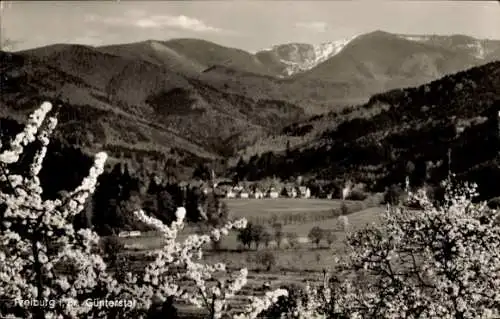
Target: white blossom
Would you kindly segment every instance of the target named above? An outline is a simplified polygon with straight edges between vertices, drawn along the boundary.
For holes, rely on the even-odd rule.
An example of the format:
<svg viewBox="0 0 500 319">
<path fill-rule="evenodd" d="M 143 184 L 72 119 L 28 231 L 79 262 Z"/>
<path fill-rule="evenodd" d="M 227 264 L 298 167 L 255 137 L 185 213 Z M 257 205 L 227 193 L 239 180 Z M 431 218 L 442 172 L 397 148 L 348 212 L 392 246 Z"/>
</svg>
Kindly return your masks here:
<svg viewBox="0 0 500 319">
<path fill-rule="evenodd" d="M 95 190 L 98 177 L 103 173 L 107 155 L 104 151 L 95 155 L 94 163 L 80 185 L 62 199 L 48 200 L 42 198 L 43 191 L 38 177 L 46 154 L 50 136 L 57 124 L 56 118 L 50 116 L 45 124 L 45 118 L 52 108 L 51 103 L 45 102 L 31 116 L 23 132 L 16 135 L 9 148 L 0 151 L 0 183 L 6 184 L 0 189 L 0 201 L 5 207 L 1 226 L 5 228 L 0 234 L 0 297 L 3 301 L 30 300 L 60 300 L 63 306 L 54 308 L 39 307 L 45 318 L 107 318 L 107 312 L 80 301 L 88 296 L 107 300 L 130 299 L 135 301 L 134 309 L 125 308 L 120 310 L 123 317 L 139 318 L 144 316 L 154 300 L 164 301 L 169 295 L 198 306 L 205 306 L 213 318 L 220 318 L 228 309 L 228 303 L 247 283 L 248 269 L 243 269 L 233 274 L 229 274 L 225 264 L 219 263 L 213 265 L 203 264 L 196 261 L 201 259 L 203 247 L 214 239 L 218 240 L 223 235 L 227 235 L 231 229 L 240 229 L 246 227 L 247 221 L 243 219 L 226 223 L 223 227 L 213 230 L 210 235 L 191 235 L 181 243 L 176 240 L 178 233 L 183 229 L 186 212 L 184 207 L 177 208 L 175 221 L 169 226 L 139 210 L 134 213 L 139 220 L 155 228 L 163 234 L 164 246 L 150 254 L 155 257 L 154 261 L 146 265 L 143 274 L 127 272 L 122 278 L 114 277 L 108 270 L 105 262 L 95 249 L 100 240 L 99 236 L 90 229 L 82 229 L 77 232 L 73 229 L 72 218 L 81 212 L 85 203 Z M 16 175 L 9 171 L 9 165 L 17 162 L 25 147 L 37 139 L 41 142 L 41 149 L 36 153 L 27 176 Z M 287 294 L 285 289 L 266 293 L 263 299 L 254 298 L 242 318 L 254 318 L 280 297 Z M 12 316 L 11 310 L 1 307 L 0 317 Z M 24 316 L 31 319 L 34 315 L 33 309 L 26 309 Z M 185 279 L 193 283 L 186 286 Z"/>
<path fill-rule="evenodd" d="M 300 302 L 293 316 L 301 318 L 315 318 L 334 313 L 346 315 L 351 318 L 497 318 L 500 314 L 500 226 L 497 221 L 500 211 L 490 210 L 484 202 L 474 203 L 471 199 L 477 195 L 477 185 L 468 183 L 458 187 L 449 180 L 443 184 L 446 188 L 445 203 L 437 208 L 422 190 L 409 194 L 410 201 L 418 203 L 422 210 L 416 211 L 401 207 L 389 207 L 379 225 L 372 225 L 348 235 L 346 242 L 349 248 L 349 252 L 336 271 L 343 278 L 338 284 L 310 289 L 306 289 L 307 303 Z"/>
</svg>

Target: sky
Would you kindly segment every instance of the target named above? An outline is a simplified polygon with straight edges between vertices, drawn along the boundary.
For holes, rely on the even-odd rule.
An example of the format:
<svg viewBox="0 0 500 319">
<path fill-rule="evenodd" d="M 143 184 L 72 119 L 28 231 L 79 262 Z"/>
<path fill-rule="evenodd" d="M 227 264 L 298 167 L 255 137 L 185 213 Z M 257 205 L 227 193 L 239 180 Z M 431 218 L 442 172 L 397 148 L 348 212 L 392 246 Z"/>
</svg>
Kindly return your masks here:
<svg viewBox="0 0 500 319">
<path fill-rule="evenodd" d="M 396 33 L 413 34 L 464 34 L 479 38 L 500 39 L 500 1 L 387 1 L 375 0 L 353 1 L 228 1 L 121 1 L 1 1 L 1 41 L 8 39 L 13 45 L 6 49 L 15 51 L 57 43 L 76 43 L 90 45 L 101 45 L 136 42 L 147 40 L 166 40 L 174 38 L 200 38 L 226 46 L 238 48 L 252 52 L 279 44 L 296 42 L 316 44 L 348 38 L 364 33 L 379 30 Z"/>
</svg>

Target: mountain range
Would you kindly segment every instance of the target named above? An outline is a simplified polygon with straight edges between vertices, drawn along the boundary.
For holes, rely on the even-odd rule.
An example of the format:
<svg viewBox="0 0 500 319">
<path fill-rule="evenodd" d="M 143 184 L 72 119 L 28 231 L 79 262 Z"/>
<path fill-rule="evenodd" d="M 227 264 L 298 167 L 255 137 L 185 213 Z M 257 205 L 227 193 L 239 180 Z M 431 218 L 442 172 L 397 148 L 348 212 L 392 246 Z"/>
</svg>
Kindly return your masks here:
<svg viewBox="0 0 500 319">
<path fill-rule="evenodd" d="M 71 44 L 58 44 L 17 52 L 1 52 L 0 116 L 20 120 L 43 99 L 57 100 L 65 105 L 60 114 L 59 138 L 80 146 L 91 153 L 103 148 L 115 156 L 150 158 L 156 160 L 172 157 L 178 162 L 179 167 L 188 169 L 200 161 L 238 157 L 244 149 L 265 143 L 273 138 L 280 139 L 284 128 L 299 126 L 313 118 L 332 112 L 338 112 L 368 102 L 371 96 L 390 90 L 421 85 L 450 74 L 500 59 L 500 41 L 482 40 L 460 35 L 448 36 L 405 35 L 376 31 L 351 38 L 318 45 L 295 43 L 277 45 L 271 48 L 252 53 L 198 39 L 174 39 L 166 41 L 149 40 L 141 42 L 97 47 Z"/>
</svg>

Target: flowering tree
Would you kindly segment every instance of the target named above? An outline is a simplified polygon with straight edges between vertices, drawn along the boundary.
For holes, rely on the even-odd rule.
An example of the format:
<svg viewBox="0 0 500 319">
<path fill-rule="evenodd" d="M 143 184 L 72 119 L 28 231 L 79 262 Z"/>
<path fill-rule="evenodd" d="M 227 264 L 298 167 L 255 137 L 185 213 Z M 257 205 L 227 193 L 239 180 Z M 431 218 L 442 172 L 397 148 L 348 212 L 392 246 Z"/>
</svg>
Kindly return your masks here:
<svg viewBox="0 0 500 319">
<path fill-rule="evenodd" d="M 340 263 L 339 272 L 344 277 L 340 283 L 321 290 L 320 298 L 310 292 L 310 299 L 317 300 L 327 295 L 329 302 L 317 303 L 318 307 L 309 307 L 309 311 L 320 317 L 381 318 L 498 318 L 500 314 L 500 226 L 494 222 L 500 213 L 487 208 L 486 203 L 474 203 L 470 200 L 476 195 L 476 185 L 456 186 L 450 179 L 444 185 L 446 189 L 445 203 L 439 207 L 434 206 L 424 192 L 410 193 L 408 198 L 419 203 L 420 210 L 412 210 L 402 207 L 389 207 L 383 217 L 383 222 L 349 234 L 346 240 L 349 252 L 346 259 Z"/>
<path fill-rule="evenodd" d="M 235 276 L 226 280 L 214 280 L 217 274 L 225 271 L 224 264 L 208 265 L 195 262 L 194 257 L 201 258 L 203 245 L 228 233 L 231 228 L 245 228 L 246 221 L 229 222 L 220 229 L 213 229 L 210 235 L 192 235 L 182 243 L 176 242 L 177 232 L 182 229 L 185 209 L 179 208 L 176 215 L 177 219 L 169 228 L 140 210 L 134 214 L 137 218 L 161 231 L 165 239 L 164 249 L 150 253 L 156 257 L 153 262 L 145 267 L 145 271 L 139 274 L 126 273 L 122 278 L 114 276 L 107 268 L 97 249 L 99 238 L 91 229 L 73 230 L 71 219 L 82 211 L 86 200 L 95 190 L 98 176 L 102 173 L 107 156 L 105 153 L 98 153 L 88 175 L 78 187 L 62 199 L 46 200 L 42 198 L 43 190 L 38 177 L 49 142 L 49 136 L 58 123 L 55 116 L 46 117 L 52 110 L 52 105 L 46 101 L 31 116 L 25 129 L 14 138 L 9 147 L 0 153 L 0 225 L 1 229 L 0 238 L 0 315 L 27 318 L 55 318 L 98 317 L 107 318 L 130 315 L 135 318 L 143 318 L 154 296 L 164 299 L 174 296 L 207 308 L 211 318 L 218 318 L 229 311 L 228 300 L 246 284 L 247 269 L 243 269 Z M 264 299 L 252 299 L 252 304 L 237 318 L 253 318 L 279 297 L 288 293 L 285 289 L 267 293 Z M 41 145 L 34 158 L 29 170 L 24 175 L 11 172 L 10 165 L 17 163 L 26 146 L 36 141 Z M 95 305 L 91 300 L 111 301 L 124 299 L 134 300 L 131 305 L 112 311 Z M 180 280 L 190 279 L 193 285 L 181 287 Z"/>
<path fill-rule="evenodd" d="M 146 267 L 144 273 L 139 276 L 127 273 L 126 284 L 130 298 L 136 298 L 139 302 L 138 307 L 148 309 L 151 305 L 151 300 L 155 298 L 164 301 L 167 297 L 172 296 L 181 299 L 199 307 L 204 307 L 209 312 L 209 318 L 217 319 L 230 312 L 228 301 L 246 285 L 248 270 L 245 268 L 227 278 L 223 275 L 227 273 L 225 265 L 221 263 L 210 265 L 202 264 L 195 261 L 202 259 L 202 250 L 203 246 L 213 241 L 219 241 L 222 235 L 227 235 L 230 229 L 240 229 L 245 228 L 247 223 L 245 219 L 227 223 L 221 228 L 213 229 L 209 235 L 191 235 L 182 243 L 176 242 L 177 233 L 184 227 L 183 220 L 185 216 L 185 209 L 181 207 L 176 212 L 177 220 L 169 227 L 152 217 L 148 216 L 142 211 L 134 212 L 138 219 L 147 224 L 152 226 L 162 233 L 165 241 L 164 248 L 151 253 L 156 259 Z M 254 318 L 261 312 L 266 309 L 281 296 L 287 295 L 287 290 L 279 289 L 268 293 L 262 298 L 252 298 L 252 303 L 240 314 L 235 314 L 237 318 Z M 181 283 L 186 280 L 193 282 L 193 286 L 183 287 Z"/>
<path fill-rule="evenodd" d="M 49 317 L 57 313 L 72 317 L 85 313 L 93 312 L 79 298 L 89 294 L 100 295 L 98 291 L 110 284 L 111 279 L 105 271 L 105 265 L 101 257 L 92 251 L 92 244 L 98 241 L 96 234 L 87 229 L 75 232 L 69 220 L 82 211 L 84 202 L 95 189 L 97 178 L 102 172 L 106 158 L 106 153 L 97 153 L 94 165 L 80 186 L 71 192 L 66 200 L 42 200 L 42 190 L 38 176 L 49 142 L 49 136 L 57 124 L 56 117 L 49 117 L 46 123 L 45 118 L 52 108 L 51 103 L 43 103 L 41 107 L 32 114 L 24 131 L 18 134 L 7 149 L 0 154 L 1 182 L 0 201 L 2 205 L 0 244 L 0 295 L 3 300 L 11 301 L 10 309 L 1 309 L 2 316 L 12 312 L 16 315 L 26 317 Z M 28 173 L 24 176 L 9 172 L 8 165 L 17 162 L 25 146 L 38 140 L 41 145 L 33 160 Z M 43 304 L 49 300 L 59 300 L 60 302 L 49 307 Z M 20 305 L 21 300 L 30 302 Z M 100 297 L 106 297 L 105 293 Z"/>
</svg>

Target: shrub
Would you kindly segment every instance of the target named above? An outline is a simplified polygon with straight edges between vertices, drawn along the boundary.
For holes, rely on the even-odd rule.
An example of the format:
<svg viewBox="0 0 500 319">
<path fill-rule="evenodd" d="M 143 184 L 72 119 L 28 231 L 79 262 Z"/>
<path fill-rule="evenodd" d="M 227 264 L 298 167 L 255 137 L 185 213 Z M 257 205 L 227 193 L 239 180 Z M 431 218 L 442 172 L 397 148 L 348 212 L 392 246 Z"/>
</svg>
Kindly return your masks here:
<svg viewBox="0 0 500 319">
<path fill-rule="evenodd" d="M 491 199 L 488 201 L 488 207 L 492 209 L 500 209 L 500 197 L 496 197 Z"/>
<path fill-rule="evenodd" d="M 335 242 L 337 238 L 335 232 L 331 230 L 325 230 L 325 240 L 326 240 L 328 245 L 330 246 Z"/>
<path fill-rule="evenodd" d="M 293 232 L 288 232 L 290 233 L 286 233 L 286 237 L 290 248 L 294 248 L 298 246 L 298 236 L 297 234 Z"/>
<path fill-rule="evenodd" d="M 267 229 L 264 229 L 263 233 L 262 234 L 262 241 L 264 244 L 266 248 L 268 248 L 273 236 L 272 235 Z"/>
<path fill-rule="evenodd" d="M 243 246 L 248 248 L 249 250 L 252 242 L 253 242 L 252 231 L 253 227 L 254 227 L 253 223 L 248 223 L 246 228 L 239 230 L 237 237 L 237 240 L 242 243 Z"/>
<path fill-rule="evenodd" d="M 324 236 L 324 230 L 318 226 L 314 226 L 310 231 L 308 235 L 309 240 L 313 243 L 318 247 L 319 247 L 319 243 L 320 243 Z"/>
<path fill-rule="evenodd" d="M 341 215 L 346 215 L 350 214 L 351 211 L 350 210 L 347 205 L 343 202 L 340 209 L 341 211 Z"/>
<path fill-rule="evenodd" d="M 105 258 L 108 263 L 111 267 L 115 267 L 119 254 L 125 249 L 125 245 L 121 242 L 117 236 L 110 236 L 102 238 L 101 239 L 101 244 Z"/>
<path fill-rule="evenodd" d="M 261 225 L 253 225 L 253 227 L 251 229 L 251 238 L 253 243 L 254 241 L 256 250 L 258 250 L 260 244 L 262 243 L 265 231 L 264 227 Z"/>
<path fill-rule="evenodd" d="M 364 200 L 369 196 L 361 190 L 357 190 L 355 189 L 350 192 L 346 199 L 349 200 L 362 201 Z"/>
<path fill-rule="evenodd" d="M 211 242 L 211 244 L 212 250 L 218 252 L 222 250 L 222 242 L 219 240 L 215 241 L 215 240 Z"/>
<path fill-rule="evenodd" d="M 163 302 L 159 302 L 153 303 L 153 304 L 150 310 L 148 311 L 146 319 L 166 318 L 173 319 L 178 319 L 179 317 L 178 312 L 175 306 L 174 305 L 174 299 L 173 297 L 169 297 Z"/>
<path fill-rule="evenodd" d="M 393 185 L 385 192 L 384 196 L 384 200 L 383 202 L 384 204 L 397 205 L 401 203 L 403 198 L 404 192 L 404 190 L 398 185 Z"/>
<path fill-rule="evenodd" d="M 274 234 L 274 238 L 277 244 L 277 247 L 280 248 L 281 242 L 284 236 L 282 229 L 282 224 L 280 223 L 273 223 L 272 226 Z"/>
</svg>

